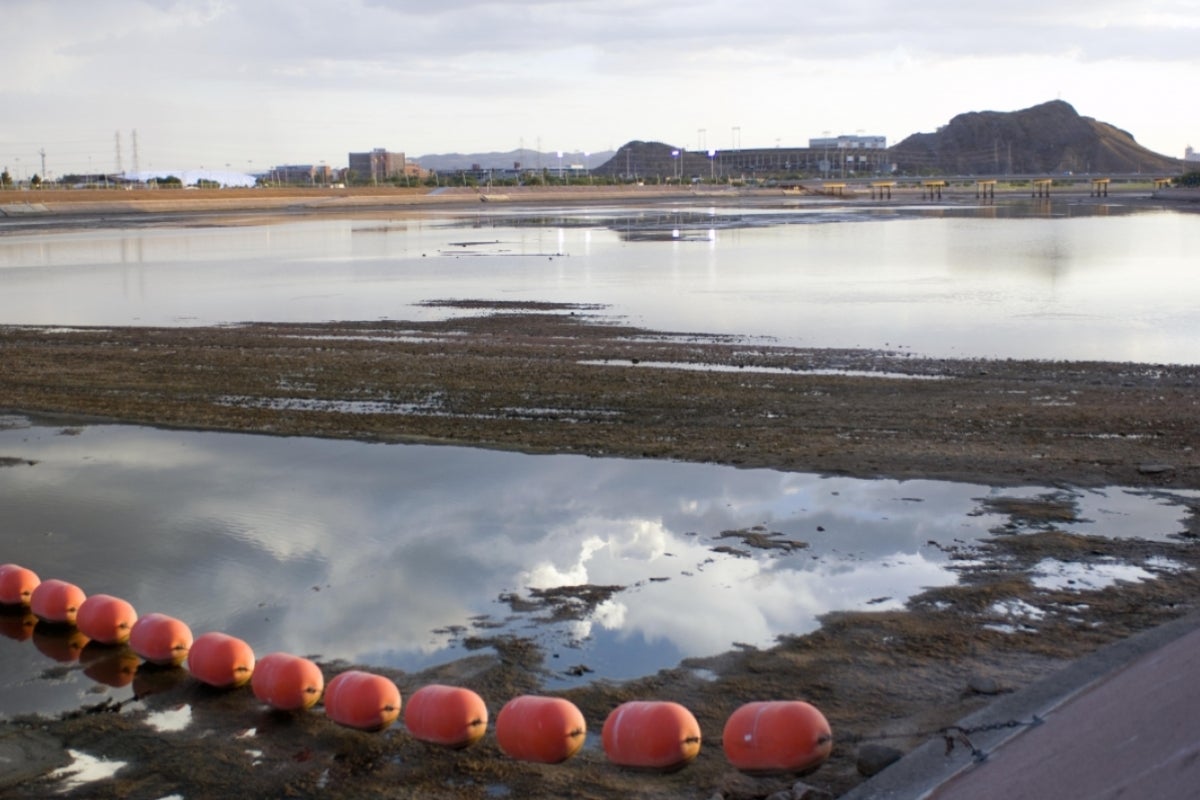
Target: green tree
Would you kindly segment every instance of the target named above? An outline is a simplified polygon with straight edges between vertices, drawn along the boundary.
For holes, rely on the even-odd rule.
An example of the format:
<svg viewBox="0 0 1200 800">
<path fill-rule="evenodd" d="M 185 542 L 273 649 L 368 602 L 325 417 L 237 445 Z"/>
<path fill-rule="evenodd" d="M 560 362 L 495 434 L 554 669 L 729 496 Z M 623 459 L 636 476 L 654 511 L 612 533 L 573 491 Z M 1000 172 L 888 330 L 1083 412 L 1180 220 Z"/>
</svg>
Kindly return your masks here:
<svg viewBox="0 0 1200 800">
<path fill-rule="evenodd" d="M 7 189 L 12 187 L 13 181 L 11 176 L 7 169 L 4 169 L 2 173 L 0 173 L 0 187 Z"/>
<path fill-rule="evenodd" d="M 1200 187 L 1200 171 L 1192 171 L 1173 179 L 1176 186 L 1192 188 L 1196 188 Z"/>
</svg>

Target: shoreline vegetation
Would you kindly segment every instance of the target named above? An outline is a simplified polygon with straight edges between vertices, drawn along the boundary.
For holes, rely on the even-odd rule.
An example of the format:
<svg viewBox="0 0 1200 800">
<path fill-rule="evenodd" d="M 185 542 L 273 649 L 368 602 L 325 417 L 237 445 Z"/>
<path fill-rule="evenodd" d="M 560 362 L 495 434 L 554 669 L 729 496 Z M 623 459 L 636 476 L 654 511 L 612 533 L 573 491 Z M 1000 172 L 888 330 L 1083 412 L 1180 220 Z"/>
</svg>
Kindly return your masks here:
<svg viewBox="0 0 1200 800">
<path fill-rule="evenodd" d="M 940 201 L 971 202 L 1033 197 L 1029 180 L 998 181 L 993 188 L 995 198 L 980 198 L 975 178 L 949 177 L 940 179 L 896 178 L 886 198 L 872 190 L 870 179 L 789 181 L 786 187 L 750 187 L 731 184 L 583 185 L 540 187 L 485 186 L 475 187 L 269 187 L 214 189 L 41 189 L 0 191 L 0 233 L 15 222 L 52 216 L 66 221 L 70 217 L 175 214 L 206 214 L 276 213 L 322 215 L 380 210 L 413 210 L 467 206 L 481 203 L 520 204 L 662 203 L 683 202 L 773 204 L 791 198 L 825 199 L 857 203 L 891 204 L 906 201 L 933 202 L 924 185 L 927 180 L 946 181 L 935 197 Z M 1105 196 L 1096 196 L 1089 176 L 1060 176 L 1049 189 L 1051 197 L 1070 197 L 1076 201 L 1143 201 L 1166 202 L 1185 211 L 1200 200 L 1200 190 L 1157 186 L 1153 175 L 1141 180 L 1117 180 L 1105 188 Z"/>
<path fill-rule="evenodd" d="M 469 750 L 449 752 L 421 745 L 398 728 L 376 735 L 341 729 L 318 713 L 268 716 L 247 692 L 214 693 L 167 671 L 143 674 L 137 701 L 102 702 L 56 719 L 32 717 L 8 721 L 0 731 L 50 737 L 55 746 L 128 763 L 116 776 L 78 789 L 88 797 L 189 795 L 653 798 L 749 800 L 791 790 L 798 779 L 835 797 L 861 783 L 868 744 L 908 751 L 1001 694 L 1022 688 L 1093 650 L 1200 608 L 1200 499 L 1200 460 L 1194 450 L 1200 411 L 1200 366 L 925 358 L 898 353 L 773 347 L 691 332 L 650 331 L 619 325 L 590 306 L 449 299 L 431 303 L 470 314 L 434 322 L 384 321 L 176 328 L 0 326 L 0 409 L 63 426 L 94 421 L 395 442 L 416 441 L 546 452 L 695 461 L 862 477 L 933 478 L 1000 486 L 1046 486 L 1042 499 L 991 498 L 1011 522 L 981 547 L 951 552 L 961 581 L 914 596 L 904 611 L 831 613 L 813 634 L 783 637 L 772 649 L 742 648 L 620 684 L 601 680 L 560 693 L 578 705 L 595 733 L 611 709 L 630 699 L 677 701 L 695 713 L 705 738 L 700 755 L 688 767 L 664 776 L 614 768 L 594 743 L 562 766 L 517 763 L 500 754 L 491 735 Z M 796 698 L 814 703 L 832 723 L 835 745 L 830 760 L 810 774 L 753 776 L 731 769 L 720 752 L 723 720 L 744 701 Z M 494 713 L 511 696 L 541 690 L 544 659 L 533 641 L 481 634 L 478 655 L 412 674 L 385 670 L 406 696 L 428 682 L 458 683 L 481 693 Z M 1132 531 L 1122 540 L 1065 533 L 1055 525 L 1073 518 L 1071 488 L 1111 486 L 1150 492 L 1183 510 L 1184 531 Z M 1158 578 L 1088 590 L 1038 587 L 1029 573 L 1046 558 L 1083 566 L 1119 562 L 1141 566 Z M 60 211 L 49 199 L 37 229 L 79 224 L 124 226 L 136 215 L 181 214 L 168 224 L 232 224 L 216 218 L 232 208 Z M 382 205 L 375 195 L 297 205 L 294 195 L 252 213 L 331 213 Z M 193 724 L 165 734 L 146 725 L 147 714 L 190 705 Z M 42 797 L 55 786 L 43 778 L 1 788 L 14 797 Z M 665 203 L 696 198 L 688 193 L 654 195 Z M 327 677 L 349 665 L 324 663 Z"/>
</svg>

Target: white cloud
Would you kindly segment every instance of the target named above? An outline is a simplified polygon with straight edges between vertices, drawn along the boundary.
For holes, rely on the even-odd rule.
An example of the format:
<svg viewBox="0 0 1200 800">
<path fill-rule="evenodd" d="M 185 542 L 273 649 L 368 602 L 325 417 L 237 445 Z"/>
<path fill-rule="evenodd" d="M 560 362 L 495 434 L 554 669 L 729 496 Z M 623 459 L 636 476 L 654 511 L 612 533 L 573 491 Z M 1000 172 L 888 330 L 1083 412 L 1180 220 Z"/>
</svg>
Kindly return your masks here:
<svg viewBox="0 0 1200 800">
<path fill-rule="evenodd" d="M 1061 96 L 1083 113 L 1126 128 L 1152 149 L 1175 154 L 1196 134 L 1184 104 L 1149 103 L 1149 86 L 1185 88 L 1200 75 L 1200 57 L 1193 46 L 1200 23 L 1200 2 L 1161 0 L 1131 6 L 1113 1 L 1019 2 L 988 6 L 929 0 L 901 4 L 870 0 L 822 5 L 759 1 L 732 6 L 714 2 L 442 2 L 435 5 L 383 0 L 285 2 L 274 0 L 40 2 L 12 0 L 5 3 L 6 46 L 0 54 L 0 103 L 19 111 L 0 147 L 0 159 L 29 158 L 43 146 L 59 160 L 58 172 L 81 170 L 88 155 L 105 166 L 112 158 L 112 131 L 138 129 L 148 158 L 164 169 L 230 163 L 344 162 L 347 151 L 381 145 L 413 154 L 527 147 L 597 151 L 638 137 L 689 145 L 704 128 L 710 145 L 729 146 L 735 126 L 745 147 L 801 142 L 824 131 L 868 130 L 895 138 L 938 127 L 963 110 L 1014 110 Z"/>
</svg>

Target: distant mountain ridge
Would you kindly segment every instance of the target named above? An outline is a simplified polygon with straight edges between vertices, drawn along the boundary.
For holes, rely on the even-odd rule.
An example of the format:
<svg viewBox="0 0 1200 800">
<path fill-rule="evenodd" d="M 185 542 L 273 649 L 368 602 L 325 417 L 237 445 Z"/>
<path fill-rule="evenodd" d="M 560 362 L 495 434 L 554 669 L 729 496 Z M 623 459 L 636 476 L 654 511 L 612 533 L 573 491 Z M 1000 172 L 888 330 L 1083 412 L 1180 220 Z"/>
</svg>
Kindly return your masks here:
<svg viewBox="0 0 1200 800">
<path fill-rule="evenodd" d="M 1068 102 L 1056 100 L 1013 112 L 984 111 L 961 113 L 933 133 L 915 133 L 888 149 L 888 159 L 901 174 L 1009 175 L 1089 173 L 1178 175 L 1186 166 L 1183 160 L 1156 153 L 1138 144 L 1130 133 L 1111 124 L 1080 115 Z M 511 170 L 519 163 L 522 169 L 556 169 L 584 163 L 597 175 L 667 176 L 676 175 L 704 175 L 711 172 L 708 155 L 661 142 L 633 140 L 616 151 L 548 153 L 526 148 L 503 152 L 430 154 L 415 159 L 422 167 L 446 173 L 478 167 L 482 169 Z M 799 155 L 792 163 L 803 164 L 805 147 L 784 148 Z"/>
<path fill-rule="evenodd" d="M 992 174 L 1128 173 L 1177 174 L 1183 166 L 1182 160 L 1161 155 L 1139 145 L 1131 134 L 1110 124 L 1079 115 L 1071 105 L 1060 99 L 1014 112 L 983 111 L 959 114 L 936 132 L 913 134 L 891 148 L 891 158 L 899 172 L 918 173 L 933 171 L 969 175 Z"/>
</svg>

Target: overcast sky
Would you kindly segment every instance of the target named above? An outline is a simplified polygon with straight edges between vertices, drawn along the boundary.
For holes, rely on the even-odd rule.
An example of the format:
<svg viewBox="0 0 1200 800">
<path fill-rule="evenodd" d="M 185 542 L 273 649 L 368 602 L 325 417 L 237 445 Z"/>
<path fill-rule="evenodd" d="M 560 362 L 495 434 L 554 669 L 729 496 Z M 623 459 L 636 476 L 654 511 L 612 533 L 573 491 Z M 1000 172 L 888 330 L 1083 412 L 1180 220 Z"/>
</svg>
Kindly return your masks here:
<svg viewBox="0 0 1200 800">
<path fill-rule="evenodd" d="M 290 162 L 345 166 L 348 152 L 381 147 L 409 154 L 531 149 L 597 152 L 640 138 L 691 148 L 800 146 L 824 134 L 883 134 L 891 144 L 915 132 L 932 132 L 962 111 L 1013 111 L 1058 98 L 1071 103 L 1079 113 L 1123 128 L 1152 150 L 1181 158 L 1186 144 L 1200 146 L 1200 114 L 1193 99 L 1200 84 L 1200 0 L 1018 0 L 981 4 L 952 0 L 842 0 L 814 3 L 797 0 L 597 0 L 498 2 L 435 0 L 0 0 L 0 164 L 21 177 L 46 169 L 49 175 L 116 168 L 118 131 L 123 168 L 130 168 L 135 130 L 141 169 L 261 169 Z"/>
</svg>

